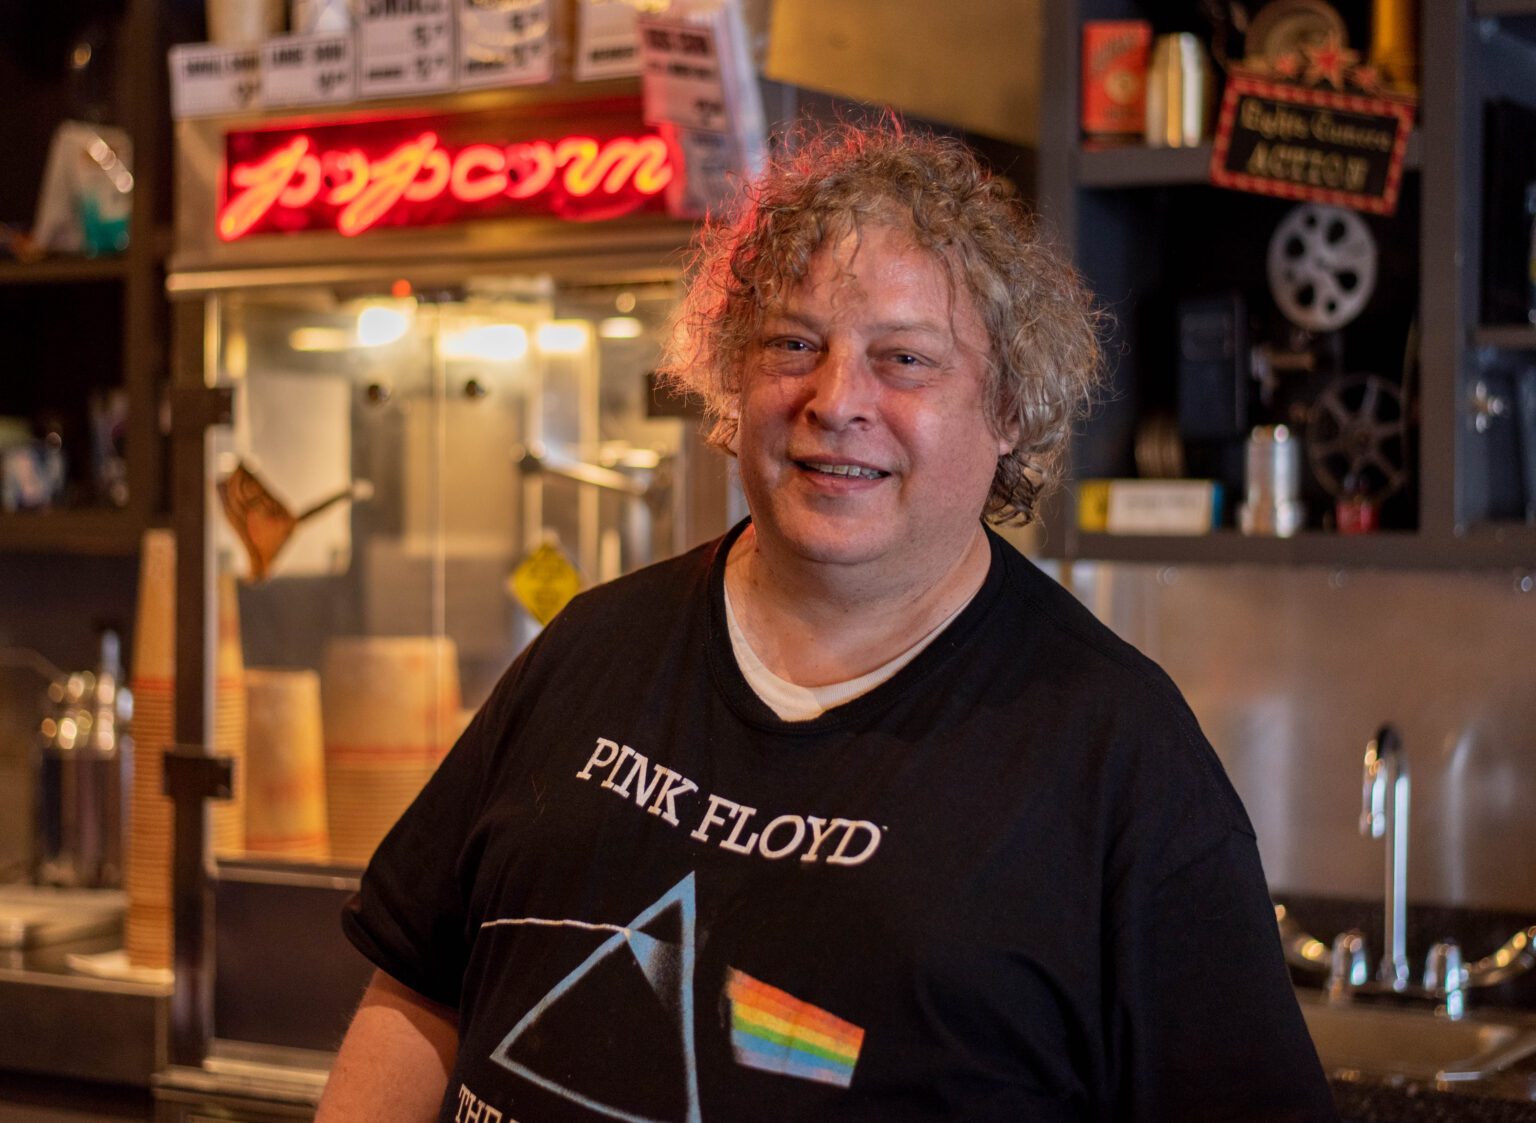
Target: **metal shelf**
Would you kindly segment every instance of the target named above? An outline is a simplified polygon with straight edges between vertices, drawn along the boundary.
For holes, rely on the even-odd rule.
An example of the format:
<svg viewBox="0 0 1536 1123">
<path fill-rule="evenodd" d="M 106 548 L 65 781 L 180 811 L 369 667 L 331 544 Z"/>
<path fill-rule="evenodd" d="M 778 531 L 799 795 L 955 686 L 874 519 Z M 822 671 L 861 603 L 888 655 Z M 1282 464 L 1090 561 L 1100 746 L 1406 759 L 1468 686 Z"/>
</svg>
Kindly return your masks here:
<svg viewBox="0 0 1536 1123">
<path fill-rule="evenodd" d="M 1458 536 L 1444 537 L 1397 530 L 1365 535 L 1343 535 L 1325 532 L 1305 532 L 1289 539 L 1245 536 L 1231 529 L 1200 536 L 1136 536 L 1078 532 L 1064 553 L 1073 560 L 1158 565 L 1243 565 L 1402 569 L 1417 568 L 1536 569 L 1536 527 L 1512 523 L 1477 526 Z M 1046 548 L 1049 556 L 1063 556 L 1062 551 Z"/>
</svg>

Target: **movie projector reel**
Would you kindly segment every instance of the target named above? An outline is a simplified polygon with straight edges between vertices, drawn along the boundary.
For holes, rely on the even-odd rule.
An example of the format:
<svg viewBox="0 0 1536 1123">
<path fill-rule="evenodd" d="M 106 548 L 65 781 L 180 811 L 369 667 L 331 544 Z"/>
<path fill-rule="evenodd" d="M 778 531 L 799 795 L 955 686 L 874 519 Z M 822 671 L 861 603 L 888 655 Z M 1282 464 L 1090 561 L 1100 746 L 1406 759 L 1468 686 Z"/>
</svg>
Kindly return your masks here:
<svg viewBox="0 0 1536 1123">
<path fill-rule="evenodd" d="M 1275 230 L 1268 246 L 1267 273 L 1271 294 L 1278 308 L 1292 324 L 1313 336 L 1338 331 L 1360 316 L 1376 289 L 1378 250 L 1368 226 L 1354 211 L 1316 204 L 1293 207 Z M 1403 390 L 1390 380 L 1375 374 L 1346 374 L 1329 379 L 1307 409 L 1306 443 L 1309 465 L 1319 484 L 1336 499 L 1367 499 L 1377 503 L 1401 489 L 1407 479 L 1407 412 Z"/>
<path fill-rule="evenodd" d="M 1362 219 L 1351 210 L 1306 203 L 1292 209 L 1275 230 L 1268 246 L 1267 273 L 1271 295 L 1287 320 L 1314 335 L 1339 330 L 1359 316 L 1375 290 L 1377 265 L 1376 242 Z"/>
</svg>

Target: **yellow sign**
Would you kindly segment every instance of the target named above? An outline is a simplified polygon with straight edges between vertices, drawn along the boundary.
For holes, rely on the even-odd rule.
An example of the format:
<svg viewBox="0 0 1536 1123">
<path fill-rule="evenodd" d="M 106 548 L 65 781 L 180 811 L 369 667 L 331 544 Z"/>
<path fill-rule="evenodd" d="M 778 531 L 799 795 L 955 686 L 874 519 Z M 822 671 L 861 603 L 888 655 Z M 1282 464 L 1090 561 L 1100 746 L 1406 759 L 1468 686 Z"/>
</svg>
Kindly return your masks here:
<svg viewBox="0 0 1536 1123">
<path fill-rule="evenodd" d="M 547 543 L 540 546 L 515 567 L 507 581 L 509 592 L 541 625 L 548 624 L 581 589 L 581 579 L 577 570 L 555 546 Z"/>
</svg>

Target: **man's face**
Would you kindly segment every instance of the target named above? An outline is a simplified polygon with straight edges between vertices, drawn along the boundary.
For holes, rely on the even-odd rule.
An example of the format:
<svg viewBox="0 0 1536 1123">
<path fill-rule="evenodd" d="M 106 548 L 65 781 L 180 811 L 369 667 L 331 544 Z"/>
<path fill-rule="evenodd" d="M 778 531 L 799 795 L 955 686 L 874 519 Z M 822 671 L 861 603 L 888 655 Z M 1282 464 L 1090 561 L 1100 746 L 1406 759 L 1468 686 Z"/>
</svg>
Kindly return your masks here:
<svg viewBox="0 0 1536 1123">
<path fill-rule="evenodd" d="M 738 454 L 742 481 L 762 547 L 783 550 L 806 561 L 866 567 L 860 572 L 895 579 L 941 572 L 970 545 L 1000 456 L 1009 451 L 1010 441 L 989 429 L 983 405 L 988 336 L 968 292 L 952 283 L 945 262 L 914 244 L 905 231 L 881 223 L 828 243 L 814 254 L 804 280 L 787 291 L 781 304 L 765 309 L 762 329 L 745 363 L 740 409 Z"/>
</svg>

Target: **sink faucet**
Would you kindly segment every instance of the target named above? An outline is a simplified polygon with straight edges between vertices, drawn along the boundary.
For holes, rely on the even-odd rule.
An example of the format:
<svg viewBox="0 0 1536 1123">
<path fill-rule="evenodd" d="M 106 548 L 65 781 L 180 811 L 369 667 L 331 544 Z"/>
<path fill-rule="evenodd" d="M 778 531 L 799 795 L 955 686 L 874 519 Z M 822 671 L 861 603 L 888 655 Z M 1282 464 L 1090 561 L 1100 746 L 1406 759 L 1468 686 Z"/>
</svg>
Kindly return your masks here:
<svg viewBox="0 0 1536 1123">
<path fill-rule="evenodd" d="M 1360 823 L 1361 834 L 1386 840 L 1384 931 L 1384 946 L 1378 974 L 1378 980 L 1395 991 L 1405 990 L 1409 982 L 1409 969 L 1406 951 L 1406 889 L 1409 810 L 1409 775 L 1400 735 L 1392 725 L 1384 724 L 1367 747 L 1364 759 L 1363 808 Z"/>
</svg>

